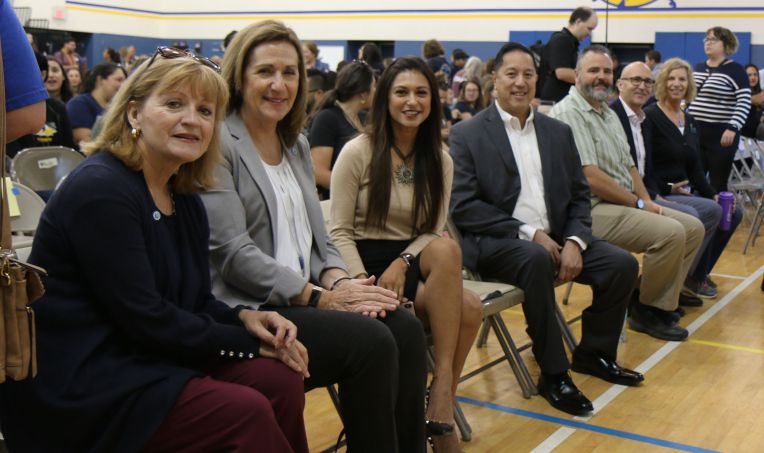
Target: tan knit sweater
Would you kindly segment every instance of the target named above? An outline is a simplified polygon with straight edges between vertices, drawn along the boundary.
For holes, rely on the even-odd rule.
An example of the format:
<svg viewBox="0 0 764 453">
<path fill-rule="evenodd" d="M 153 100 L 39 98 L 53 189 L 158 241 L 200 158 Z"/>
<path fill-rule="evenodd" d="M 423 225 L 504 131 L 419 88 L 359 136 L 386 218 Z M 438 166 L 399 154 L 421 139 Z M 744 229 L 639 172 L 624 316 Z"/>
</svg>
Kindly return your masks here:
<svg viewBox="0 0 764 453">
<path fill-rule="evenodd" d="M 339 250 L 351 276 L 356 276 L 366 272 L 357 250 L 355 241 L 366 239 L 407 240 L 414 239 L 413 216 L 413 185 L 403 185 L 398 183 L 392 174 L 390 205 L 386 223 L 382 229 L 366 226 L 368 206 L 369 168 L 372 155 L 371 147 L 367 135 L 361 135 L 345 144 L 332 171 L 331 184 L 331 220 L 330 233 L 332 241 Z M 405 252 L 417 255 L 445 229 L 453 176 L 453 163 L 449 154 L 444 151 L 442 157 L 445 194 L 437 223 L 436 230 L 420 235 L 406 248 Z"/>
</svg>

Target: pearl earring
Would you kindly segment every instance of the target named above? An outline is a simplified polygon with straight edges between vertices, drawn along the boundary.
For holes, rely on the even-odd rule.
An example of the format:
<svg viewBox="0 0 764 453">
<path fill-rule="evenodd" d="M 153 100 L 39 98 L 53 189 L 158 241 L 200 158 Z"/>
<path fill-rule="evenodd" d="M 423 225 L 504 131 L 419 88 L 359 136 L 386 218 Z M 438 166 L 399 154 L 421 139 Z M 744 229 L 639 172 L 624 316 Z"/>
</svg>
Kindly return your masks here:
<svg viewBox="0 0 764 453">
<path fill-rule="evenodd" d="M 130 132 L 133 139 L 136 140 L 140 137 L 142 132 L 140 128 L 137 128 L 133 127 Z"/>
</svg>

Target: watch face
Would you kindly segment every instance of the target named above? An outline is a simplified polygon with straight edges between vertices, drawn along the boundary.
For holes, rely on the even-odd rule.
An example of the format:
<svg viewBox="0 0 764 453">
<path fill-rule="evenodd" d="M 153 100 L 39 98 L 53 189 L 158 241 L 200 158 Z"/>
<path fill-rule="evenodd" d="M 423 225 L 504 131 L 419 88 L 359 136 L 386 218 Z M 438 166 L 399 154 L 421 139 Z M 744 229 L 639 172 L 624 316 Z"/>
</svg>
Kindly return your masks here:
<svg viewBox="0 0 764 453">
<path fill-rule="evenodd" d="M 640 198 L 639 198 L 637 202 L 637 208 L 639 209 L 643 209 L 644 207 L 644 200 Z"/>
</svg>

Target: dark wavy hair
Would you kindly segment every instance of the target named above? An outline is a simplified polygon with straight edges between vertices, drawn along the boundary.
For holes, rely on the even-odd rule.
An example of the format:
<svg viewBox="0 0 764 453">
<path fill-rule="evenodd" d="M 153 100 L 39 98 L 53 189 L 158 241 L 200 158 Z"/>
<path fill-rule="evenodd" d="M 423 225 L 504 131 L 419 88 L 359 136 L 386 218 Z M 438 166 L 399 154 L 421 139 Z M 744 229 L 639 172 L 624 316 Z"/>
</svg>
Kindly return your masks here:
<svg viewBox="0 0 764 453">
<path fill-rule="evenodd" d="M 127 79 L 127 73 L 124 68 L 114 63 L 99 63 L 90 70 L 85 77 L 83 83 L 82 93 L 90 93 L 95 89 L 98 78 L 105 79 L 118 70 L 122 71 Z"/>
<path fill-rule="evenodd" d="M 59 61 L 54 58 L 49 56 L 47 57 L 48 69 L 48 75 L 50 72 L 50 66 L 57 65 L 62 73 L 62 82 L 61 89 L 60 93 L 61 101 L 65 103 L 69 101 L 74 95 L 74 94 L 69 83 L 67 71 L 63 67 Z"/>
<path fill-rule="evenodd" d="M 442 206 L 445 187 L 443 176 L 440 124 L 442 111 L 435 76 L 426 63 L 418 57 L 404 57 L 398 59 L 383 72 L 378 83 L 369 117 L 366 134 L 369 139 L 372 150 L 372 156 L 369 171 L 369 183 L 367 224 L 381 229 L 386 222 L 390 201 L 392 178 L 391 150 L 394 144 L 393 120 L 389 113 L 389 99 L 396 77 L 403 72 L 410 71 L 419 72 L 427 79 L 431 97 L 429 115 L 418 127 L 413 150 L 415 154 L 414 173 L 414 208 L 412 218 L 412 224 L 415 234 L 434 231 Z"/>
<path fill-rule="evenodd" d="M 761 86 L 760 73 L 759 67 L 752 63 L 750 63 L 744 66 L 745 69 L 752 68 L 756 71 L 757 75 L 757 79 L 759 79 L 759 81 L 755 87 L 751 87 L 752 93 L 752 94 L 756 94 L 762 91 L 760 84 Z"/>
<path fill-rule="evenodd" d="M 374 80 L 374 74 L 372 69 L 366 62 L 360 61 L 355 61 L 344 66 L 337 75 L 335 88 L 328 91 L 314 107 L 308 122 L 310 124 L 317 113 L 331 106 L 337 101 L 341 102 L 345 102 L 357 95 L 370 91 Z"/>
</svg>

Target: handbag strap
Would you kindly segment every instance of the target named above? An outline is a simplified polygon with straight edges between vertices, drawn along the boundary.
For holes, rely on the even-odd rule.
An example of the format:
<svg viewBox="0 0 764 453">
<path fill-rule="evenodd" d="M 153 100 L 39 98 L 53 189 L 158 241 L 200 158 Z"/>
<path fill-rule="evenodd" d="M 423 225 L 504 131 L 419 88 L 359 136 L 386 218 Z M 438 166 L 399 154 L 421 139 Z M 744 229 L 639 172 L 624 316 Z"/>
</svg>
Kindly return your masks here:
<svg viewBox="0 0 764 453">
<path fill-rule="evenodd" d="M 4 73 L 2 53 L 2 44 L 0 40 L 0 151 L 0 182 L 2 198 L 2 217 L 0 217 L 0 222 L 2 225 L 2 235 L 0 238 L 0 247 L 4 250 L 12 249 L 10 218 L 6 184 L 5 183 L 6 129 L 6 105 L 5 92 Z"/>
</svg>

